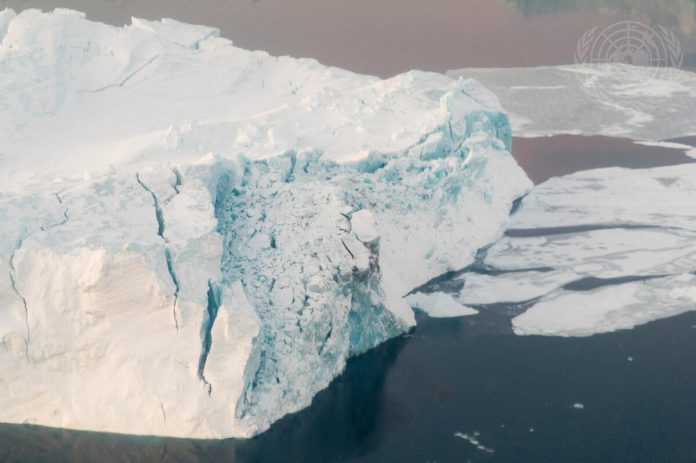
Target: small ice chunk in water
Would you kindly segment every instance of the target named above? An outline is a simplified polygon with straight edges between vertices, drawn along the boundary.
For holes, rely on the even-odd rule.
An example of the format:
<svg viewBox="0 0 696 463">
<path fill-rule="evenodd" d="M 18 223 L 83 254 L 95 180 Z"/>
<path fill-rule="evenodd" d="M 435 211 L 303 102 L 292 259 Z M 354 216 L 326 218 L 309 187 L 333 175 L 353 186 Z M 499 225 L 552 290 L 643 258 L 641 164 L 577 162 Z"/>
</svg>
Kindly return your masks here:
<svg viewBox="0 0 696 463">
<path fill-rule="evenodd" d="M 472 434 L 470 434 L 459 432 L 455 432 L 454 436 L 462 439 L 468 442 L 479 450 L 486 453 L 491 454 L 496 451 L 492 448 L 487 447 L 480 442 L 479 437 L 481 432 L 476 431 Z"/>
<path fill-rule="evenodd" d="M 420 310 L 432 317 L 437 318 L 458 317 L 478 314 L 477 310 L 467 307 L 458 302 L 450 295 L 442 292 L 428 293 L 422 293 L 418 292 L 407 297 L 406 299 L 410 306 Z"/>
</svg>

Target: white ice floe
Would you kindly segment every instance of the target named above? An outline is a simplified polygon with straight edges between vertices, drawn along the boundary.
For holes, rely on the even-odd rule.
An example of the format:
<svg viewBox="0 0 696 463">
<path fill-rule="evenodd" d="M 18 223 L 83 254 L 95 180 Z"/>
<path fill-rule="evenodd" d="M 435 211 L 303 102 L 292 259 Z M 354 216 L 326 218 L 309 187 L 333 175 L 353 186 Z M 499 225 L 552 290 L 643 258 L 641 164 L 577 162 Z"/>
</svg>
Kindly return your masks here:
<svg viewBox="0 0 696 463">
<path fill-rule="evenodd" d="M 534 189 L 524 200 L 513 216 L 506 236 L 483 252 L 476 267 L 456 277 L 464 283 L 457 300 L 462 303 L 472 305 L 506 302 L 525 303 L 532 307 L 513 319 L 514 332 L 520 334 L 582 336 L 628 328 L 696 309 L 696 275 L 696 216 L 693 199 L 696 194 L 696 165 L 683 165 L 642 170 L 602 169 L 582 172 L 550 180 Z"/>
<path fill-rule="evenodd" d="M 644 68 L 621 64 L 608 64 L 595 66 L 579 65 L 552 66 L 528 68 L 480 69 L 465 69 L 449 71 L 448 76 L 473 78 L 481 82 L 498 95 L 504 108 L 509 112 L 515 135 L 529 137 L 559 134 L 584 134 L 626 137 L 643 140 L 662 140 L 696 134 L 696 119 L 693 109 L 696 99 L 696 73 L 685 71 L 669 73 L 641 72 Z M 604 94 L 604 98 L 596 98 L 598 91 Z"/>
<path fill-rule="evenodd" d="M 411 72 L 386 80 L 326 67 L 312 60 L 277 57 L 236 48 L 213 29 L 165 20 L 155 22 L 136 19 L 122 29 L 91 22 L 78 12 L 28 10 L 18 15 L 7 9 L 0 14 L 0 180 L 0 292 L 0 421 L 115 432 L 213 438 L 256 435 L 282 416 L 301 409 L 344 368 L 346 359 L 410 329 L 415 319 L 403 296 L 432 277 L 470 265 L 477 250 L 502 236 L 513 200 L 532 186 L 510 155 L 511 125 L 494 96 L 473 80 L 454 80 L 434 73 Z"/>
<path fill-rule="evenodd" d="M 444 317 L 457 317 L 477 314 L 479 312 L 474 309 L 467 307 L 456 301 L 452 295 L 440 292 L 428 293 L 419 292 L 409 295 L 406 299 L 411 307 L 418 309 L 435 318 Z"/>
<path fill-rule="evenodd" d="M 526 272 L 511 272 L 503 274 L 490 275 L 479 273 L 466 273 L 457 278 L 464 280 L 465 288 L 456 299 L 464 304 L 475 305 L 484 305 L 505 302 L 513 303 L 529 301 L 542 296 L 578 278 L 577 274 L 571 271 L 557 271 L 551 272 L 530 271 Z"/>
<path fill-rule="evenodd" d="M 680 228 L 696 232 L 696 216 L 693 199 L 696 195 L 696 167 L 692 164 L 638 170 L 615 168 L 590 170 L 559 178 L 553 178 L 535 188 L 533 192 L 524 199 L 522 207 L 513 218 L 510 228 L 515 229 L 608 225 L 653 226 L 668 229 Z"/>
<path fill-rule="evenodd" d="M 547 276 L 545 272 L 531 273 L 539 279 L 562 281 L 572 274 L 589 277 L 604 278 L 614 278 L 632 275 L 642 276 L 687 273 L 696 269 L 696 233 L 688 230 L 652 228 L 639 229 L 612 228 L 534 237 L 506 237 L 492 247 L 488 254 L 486 261 L 490 265 L 507 269 L 519 269 L 551 267 L 563 273 L 559 274 L 552 272 Z"/>
<path fill-rule="evenodd" d="M 696 310 L 696 275 L 686 274 L 677 276 L 613 285 L 583 292 L 561 291 L 551 293 L 523 314 L 513 319 L 513 327 L 516 334 L 525 335 L 583 336 L 631 328 L 658 319 L 676 315 L 689 311 Z"/>
<path fill-rule="evenodd" d="M 636 143 L 646 146 L 658 147 L 662 148 L 682 150 L 688 157 L 696 158 L 696 147 L 682 143 L 671 142 L 661 141 L 636 141 Z"/>
</svg>

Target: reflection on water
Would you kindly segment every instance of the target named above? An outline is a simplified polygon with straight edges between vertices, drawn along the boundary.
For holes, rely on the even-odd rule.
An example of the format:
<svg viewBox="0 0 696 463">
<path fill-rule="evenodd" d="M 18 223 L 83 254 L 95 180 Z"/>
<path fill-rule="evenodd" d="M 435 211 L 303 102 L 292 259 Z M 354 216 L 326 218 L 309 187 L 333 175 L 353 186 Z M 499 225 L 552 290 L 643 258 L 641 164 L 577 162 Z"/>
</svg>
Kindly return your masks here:
<svg viewBox="0 0 696 463">
<path fill-rule="evenodd" d="M 535 184 L 539 184 L 552 177 L 565 175 L 584 170 L 611 167 L 621 167 L 639 169 L 690 163 L 696 162 L 696 159 L 687 156 L 679 149 L 640 145 L 629 139 L 600 136 L 565 135 L 534 138 L 513 138 L 512 153 L 516 160 Z M 695 141 L 688 137 L 674 141 L 687 145 Z"/>
<path fill-rule="evenodd" d="M 696 1 L 691 0 L 570 0 L 506 0 L 525 16 L 539 16 L 577 10 L 602 10 L 608 13 L 628 15 L 636 19 L 642 18 L 646 22 L 668 26 L 678 26 L 682 24 L 692 29 L 696 15 Z"/>
<path fill-rule="evenodd" d="M 524 17 L 538 16 L 552 14 L 556 14 L 567 11 L 572 11 L 578 9 L 579 6 L 586 6 L 593 2 L 587 0 L 580 2 L 576 0 L 507 0 L 509 4 L 510 4 L 517 8 Z"/>
</svg>

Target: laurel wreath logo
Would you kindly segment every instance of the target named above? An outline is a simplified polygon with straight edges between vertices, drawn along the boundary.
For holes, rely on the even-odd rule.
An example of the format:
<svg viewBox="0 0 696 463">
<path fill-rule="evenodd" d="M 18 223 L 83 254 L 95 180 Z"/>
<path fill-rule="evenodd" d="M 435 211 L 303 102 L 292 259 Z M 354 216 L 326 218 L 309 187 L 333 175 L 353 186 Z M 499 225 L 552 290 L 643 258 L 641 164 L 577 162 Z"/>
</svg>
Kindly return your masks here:
<svg viewBox="0 0 696 463">
<path fill-rule="evenodd" d="M 681 44 L 674 32 L 662 26 L 653 28 L 637 21 L 623 21 L 601 28 L 597 25 L 584 33 L 577 44 L 575 52 L 575 63 L 587 69 L 577 74 L 581 80 L 581 86 L 590 98 L 604 104 L 618 103 L 629 106 L 651 104 L 660 104 L 653 95 L 640 101 L 635 98 L 635 91 L 630 96 L 618 91 L 616 85 L 624 84 L 620 78 L 628 78 L 634 89 L 644 84 L 645 89 L 659 81 L 663 82 L 678 78 L 684 63 L 684 56 Z M 605 72 L 592 72 L 593 68 L 602 68 Z M 624 65 L 634 65 L 629 70 Z M 613 72 L 606 73 L 607 69 Z"/>
<path fill-rule="evenodd" d="M 578 42 L 576 50 L 575 59 L 576 64 L 582 64 L 587 62 L 589 56 L 589 52 L 592 45 L 595 41 L 596 37 L 596 33 L 599 28 L 600 27 L 596 26 L 595 27 L 587 31 L 583 34 L 581 38 Z"/>
<path fill-rule="evenodd" d="M 667 47 L 669 61 L 673 66 L 674 69 L 682 69 L 684 64 L 684 56 L 681 44 L 674 32 L 662 26 L 658 26 L 659 29 Z"/>
</svg>

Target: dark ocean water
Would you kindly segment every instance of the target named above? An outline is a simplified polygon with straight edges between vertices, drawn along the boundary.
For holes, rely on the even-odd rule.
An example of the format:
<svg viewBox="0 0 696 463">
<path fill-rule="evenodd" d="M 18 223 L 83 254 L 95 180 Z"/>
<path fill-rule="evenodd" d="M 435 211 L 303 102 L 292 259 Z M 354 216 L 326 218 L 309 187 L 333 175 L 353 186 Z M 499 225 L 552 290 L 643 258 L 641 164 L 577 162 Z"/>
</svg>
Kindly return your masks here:
<svg viewBox="0 0 696 463">
<path fill-rule="evenodd" d="M 514 138 L 512 148 L 513 156 L 535 184 L 542 183 L 551 177 L 565 175 L 584 170 L 609 167 L 621 167 L 639 169 L 696 162 L 696 160 L 685 155 L 683 150 L 641 145 L 630 139 L 601 136 L 566 135 L 532 138 Z M 685 137 L 670 141 L 687 145 L 696 146 L 696 137 Z"/>
</svg>

